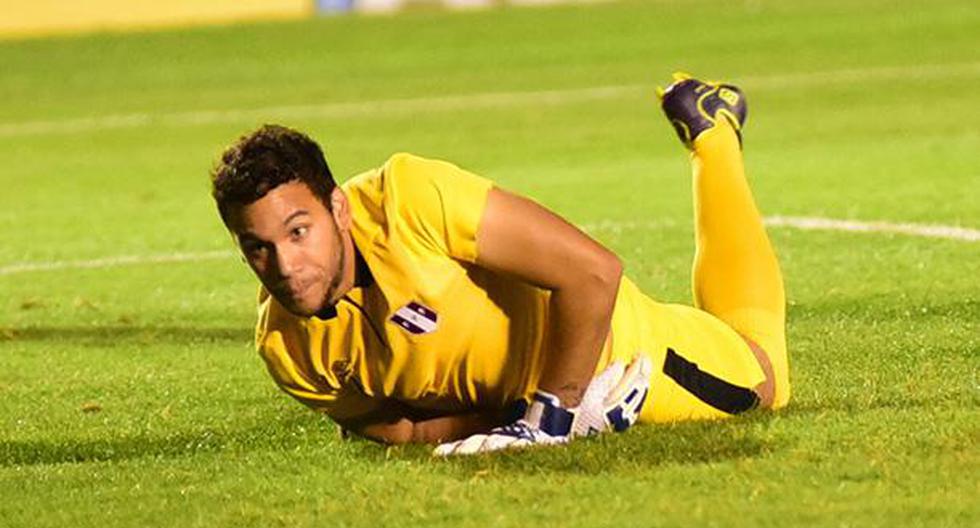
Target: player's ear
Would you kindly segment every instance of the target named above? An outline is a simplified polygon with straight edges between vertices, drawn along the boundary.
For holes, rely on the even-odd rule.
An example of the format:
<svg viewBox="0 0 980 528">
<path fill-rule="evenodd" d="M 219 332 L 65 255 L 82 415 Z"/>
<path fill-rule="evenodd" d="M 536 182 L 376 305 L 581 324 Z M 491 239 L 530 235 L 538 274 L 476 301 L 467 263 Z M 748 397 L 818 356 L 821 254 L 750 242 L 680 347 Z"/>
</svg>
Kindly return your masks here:
<svg viewBox="0 0 980 528">
<path fill-rule="evenodd" d="M 346 230 L 350 229 L 351 220 L 349 203 L 344 193 L 338 186 L 332 190 L 330 199 L 331 207 L 331 212 L 336 222 L 339 229 Z"/>
</svg>

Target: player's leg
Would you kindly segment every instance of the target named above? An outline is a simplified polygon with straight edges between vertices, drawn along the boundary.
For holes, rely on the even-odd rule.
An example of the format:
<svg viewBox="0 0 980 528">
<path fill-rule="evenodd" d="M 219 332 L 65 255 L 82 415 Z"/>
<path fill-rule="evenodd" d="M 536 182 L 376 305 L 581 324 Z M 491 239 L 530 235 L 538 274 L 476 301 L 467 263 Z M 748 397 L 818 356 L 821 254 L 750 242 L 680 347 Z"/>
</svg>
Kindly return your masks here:
<svg viewBox="0 0 980 528">
<path fill-rule="evenodd" d="M 625 276 L 621 281 L 613 315 L 610 354 L 600 363 L 602 369 L 615 359 L 629 364 L 639 352 L 649 357 L 654 367 L 650 380 L 650 395 L 640 414 L 640 423 L 655 423 L 724 418 L 743 413 L 762 403 L 754 389 L 767 377 L 743 338 L 727 323 L 703 310 L 687 305 L 661 303 L 644 294 Z"/>
<path fill-rule="evenodd" d="M 785 296 L 780 268 L 752 195 L 744 172 L 739 132 L 745 117 L 744 96 L 733 86 L 702 83 L 692 79 L 680 79 L 664 93 L 663 107 L 682 139 L 692 151 L 693 181 L 697 245 L 693 271 L 693 287 L 696 306 L 723 320 L 739 333 L 760 345 L 771 364 L 775 385 L 773 407 L 782 407 L 788 402 L 790 392 L 785 337 Z"/>
</svg>

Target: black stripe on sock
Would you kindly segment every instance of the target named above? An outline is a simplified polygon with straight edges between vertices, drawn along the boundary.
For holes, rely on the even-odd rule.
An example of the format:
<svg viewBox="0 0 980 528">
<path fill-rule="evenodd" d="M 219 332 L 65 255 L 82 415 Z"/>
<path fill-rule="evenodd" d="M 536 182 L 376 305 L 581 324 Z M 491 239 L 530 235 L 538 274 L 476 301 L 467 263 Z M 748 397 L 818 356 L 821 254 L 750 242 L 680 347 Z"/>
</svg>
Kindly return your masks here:
<svg viewBox="0 0 980 528">
<path fill-rule="evenodd" d="M 696 363 L 691 362 L 682 357 L 669 347 L 663 367 L 663 372 L 686 390 L 705 403 L 717 409 L 730 414 L 738 414 L 752 409 L 758 405 L 759 397 L 753 390 L 732 384 L 699 369 Z"/>
</svg>

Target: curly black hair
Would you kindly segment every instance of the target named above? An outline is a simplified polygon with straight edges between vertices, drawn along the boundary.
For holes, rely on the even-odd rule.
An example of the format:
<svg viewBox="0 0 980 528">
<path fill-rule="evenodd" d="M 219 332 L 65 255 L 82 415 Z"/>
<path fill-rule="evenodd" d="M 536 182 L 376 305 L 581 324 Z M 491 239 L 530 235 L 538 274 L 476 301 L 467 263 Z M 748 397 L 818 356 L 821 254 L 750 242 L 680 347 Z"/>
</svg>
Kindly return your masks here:
<svg viewBox="0 0 980 528">
<path fill-rule="evenodd" d="M 305 134 L 281 125 L 267 124 L 244 136 L 224 151 L 219 161 L 211 172 L 212 194 L 223 221 L 228 225 L 228 215 L 232 209 L 254 203 L 277 186 L 294 181 L 302 181 L 330 211 L 330 196 L 336 185 L 320 146 Z"/>
</svg>

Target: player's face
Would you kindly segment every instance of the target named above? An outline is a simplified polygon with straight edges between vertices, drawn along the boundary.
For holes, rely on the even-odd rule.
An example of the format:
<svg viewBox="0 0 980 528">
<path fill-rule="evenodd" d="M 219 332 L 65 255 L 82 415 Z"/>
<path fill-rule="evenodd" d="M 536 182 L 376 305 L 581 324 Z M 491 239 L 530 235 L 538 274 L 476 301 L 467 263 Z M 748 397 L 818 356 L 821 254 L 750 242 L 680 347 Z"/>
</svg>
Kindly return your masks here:
<svg viewBox="0 0 980 528">
<path fill-rule="evenodd" d="M 305 184 L 295 181 L 280 185 L 255 202 L 233 211 L 229 217 L 229 227 L 237 239 L 244 257 L 266 289 L 286 309 L 297 315 L 310 316 L 327 306 L 335 304 L 349 288 L 347 279 L 352 277 L 351 260 L 348 255 L 349 233 L 349 220 L 346 200 L 341 190 L 335 190 L 331 200 L 332 212 L 319 200 Z"/>
</svg>

